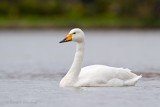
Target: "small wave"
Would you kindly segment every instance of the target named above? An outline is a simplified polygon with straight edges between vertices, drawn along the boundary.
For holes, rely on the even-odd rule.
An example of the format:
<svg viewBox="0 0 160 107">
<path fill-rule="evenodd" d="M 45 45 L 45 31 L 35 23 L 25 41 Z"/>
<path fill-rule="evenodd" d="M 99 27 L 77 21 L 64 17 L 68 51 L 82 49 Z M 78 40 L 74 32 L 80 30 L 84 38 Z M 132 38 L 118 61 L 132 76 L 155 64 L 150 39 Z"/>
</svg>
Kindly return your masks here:
<svg viewBox="0 0 160 107">
<path fill-rule="evenodd" d="M 24 73 L 17 72 L 7 73 L 4 72 L 0 74 L 0 79 L 51 79 L 58 80 L 62 78 L 66 73 L 62 72 L 56 72 L 58 73 L 52 72 L 54 73 L 49 72 L 45 72 L 33 73 L 26 73 L 22 72 Z M 143 78 L 153 78 L 158 79 L 156 78 L 160 79 L 160 73 L 156 72 L 144 72 L 146 73 L 142 72 L 134 72 L 138 75 L 141 75 L 142 73 Z"/>
</svg>

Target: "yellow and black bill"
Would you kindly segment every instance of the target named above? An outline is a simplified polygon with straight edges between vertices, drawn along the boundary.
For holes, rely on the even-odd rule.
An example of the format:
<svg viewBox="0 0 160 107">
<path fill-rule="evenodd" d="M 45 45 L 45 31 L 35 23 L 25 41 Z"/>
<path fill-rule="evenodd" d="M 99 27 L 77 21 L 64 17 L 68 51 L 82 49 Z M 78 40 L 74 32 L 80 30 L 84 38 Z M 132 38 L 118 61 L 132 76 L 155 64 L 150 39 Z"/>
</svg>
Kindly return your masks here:
<svg viewBox="0 0 160 107">
<path fill-rule="evenodd" d="M 60 43 L 72 41 L 72 35 L 74 34 L 68 34 L 70 35 L 66 35 L 68 36 L 58 43 Z"/>
</svg>

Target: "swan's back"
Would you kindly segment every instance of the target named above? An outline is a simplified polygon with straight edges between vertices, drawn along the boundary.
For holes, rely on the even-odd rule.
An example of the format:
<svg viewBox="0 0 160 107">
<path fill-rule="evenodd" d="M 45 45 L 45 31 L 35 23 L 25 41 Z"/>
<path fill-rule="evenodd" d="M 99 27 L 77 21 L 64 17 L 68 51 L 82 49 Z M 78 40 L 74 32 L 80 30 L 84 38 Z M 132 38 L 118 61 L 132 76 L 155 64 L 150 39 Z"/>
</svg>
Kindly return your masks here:
<svg viewBox="0 0 160 107">
<path fill-rule="evenodd" d="M 115 83 L 115 80 L 117 85 L 119 85 L 123 84 L 118 82 L 124 82 L 132 79 L 137 77 L 138 76 L 130 71 L 132 70 L 120 68 L 111 67 L 102 65 L 91 65 L 93 66 L 89 66 L 82 68 L 78 79 L 78 84 L 80 85 L 84 85 L 84 86 L 86 85 L 91 86 L 95 85 L 96 87 L 97 83 L 99 85 L 104 84 L 102 85 L 107 84 L 112 81 L 112 85 L 114 80 Z"/>
</svg>

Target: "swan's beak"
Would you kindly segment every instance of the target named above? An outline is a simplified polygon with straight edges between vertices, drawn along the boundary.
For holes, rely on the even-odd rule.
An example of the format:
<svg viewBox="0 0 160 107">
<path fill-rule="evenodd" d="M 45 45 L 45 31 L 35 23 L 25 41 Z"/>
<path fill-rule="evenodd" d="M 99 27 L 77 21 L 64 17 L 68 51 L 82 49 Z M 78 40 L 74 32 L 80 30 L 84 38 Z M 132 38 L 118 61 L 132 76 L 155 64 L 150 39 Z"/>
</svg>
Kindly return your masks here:
<svg viewBox="0 0 160 107">
<path fill-rule="evenodd" d="M 66 35 L 68 36 L 58 43 L 60 43 L 72 41 L 72 35 L 74 34 L 68 34 L 70 35 Z"/>
</svg>

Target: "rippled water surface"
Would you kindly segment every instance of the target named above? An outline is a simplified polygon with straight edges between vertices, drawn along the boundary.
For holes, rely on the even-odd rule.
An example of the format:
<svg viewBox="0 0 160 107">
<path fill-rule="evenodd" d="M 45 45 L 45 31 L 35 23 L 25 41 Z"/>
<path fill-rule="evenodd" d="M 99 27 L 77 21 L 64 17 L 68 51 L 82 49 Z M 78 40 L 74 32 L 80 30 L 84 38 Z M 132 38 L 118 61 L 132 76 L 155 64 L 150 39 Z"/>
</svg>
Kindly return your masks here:
<svg viewBox="0 0 160 107">
<path fill-rule="evenodd" d="M 137 74 L 142 74 L 143 78 L 137 83 L 135 87 L 113 87 L 85 88 L 87 87 L 79 88 L 59 88 L 59 82 L 65 74 L 71 65 L 73 60 L 75 49 L 75 43 L 71 43 L 59 44 L 58 42 L 65 37 L 68 31 L 58 30 L 53 31 L 0 31 L 0 106 L 3 107 L 45 107 L 43 106 L 52 107 L 82 107 L 86 107 L 90 106 L 95 107 L 99 106 L 106 107 L 160 107 L 160 38 L 160 31 L 96 31 L 92 30 L 88 31 L 85 31 L 86 35 L 86 46 L 85 57 L 83 66 L 95 64 L 102 64 L 112 66 L 128 68 Z"/>
</svg>

